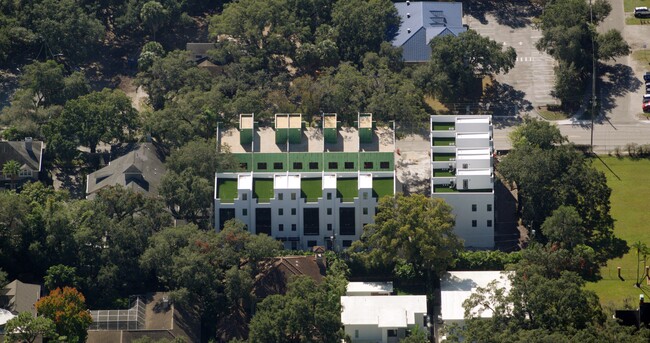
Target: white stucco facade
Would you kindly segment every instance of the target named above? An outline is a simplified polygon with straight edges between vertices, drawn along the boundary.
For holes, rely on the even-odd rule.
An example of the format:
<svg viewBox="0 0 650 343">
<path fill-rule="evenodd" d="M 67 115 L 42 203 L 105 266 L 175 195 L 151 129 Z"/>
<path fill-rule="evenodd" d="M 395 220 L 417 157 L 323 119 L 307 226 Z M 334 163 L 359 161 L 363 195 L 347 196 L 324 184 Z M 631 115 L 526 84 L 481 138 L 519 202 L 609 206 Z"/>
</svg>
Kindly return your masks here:
<svg viewBox="0 0 650 343">
<path fill-rule="evenodd" d="M 461 116 L 445 115 L 431 116 L 430 138 L 432 162 L 431 189 L 431 196 L 435 198 L 441 198 L 451 205 L 456 219 L 455 228 L 455 233 L 464 240 L 466 247 L 483 248 L 490 249 L 494 247 L 494 226 L 495 228 L 493 149 L 493 136 L 491 116 L 465 115 Z"/>
</svg>

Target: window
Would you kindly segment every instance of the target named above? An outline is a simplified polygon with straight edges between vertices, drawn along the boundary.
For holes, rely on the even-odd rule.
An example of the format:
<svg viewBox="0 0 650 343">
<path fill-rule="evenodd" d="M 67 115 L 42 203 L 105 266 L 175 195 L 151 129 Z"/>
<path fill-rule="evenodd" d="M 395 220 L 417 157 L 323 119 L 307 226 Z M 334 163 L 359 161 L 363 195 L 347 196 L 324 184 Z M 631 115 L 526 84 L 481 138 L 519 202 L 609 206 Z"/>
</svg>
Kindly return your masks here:
<svg viewBox="0 0 650 343">
<path fill-rule="evenodd" d="M 472 227 L 477 227 L 477 220 L 472 220 Z"/>
<path fill-rule="evenodd" d="M 487 211 L 490 212 L 492 211 L 492 204 L 487 204 Z"/>
<path fill-rule="evenodd" d="M 296 215 L 296 208 L 292 208 L 291 211 L 291 215 Z"/>
<path fill-rule="evenodd" d="M 463 189 L 468 189 L 468 180 L 464 179 L 466 180 L 463 180 Z"/>
<path fill-rule="evenodd" d="M 279 208 L 278 211 L 278 215 L 281 216 L 283 215 L 283 208 Z"/>
<path fill-rule="evenodd" d="M 332 208 L 327 208 L 327 215 L 332 215 Z"/>
<path fill-rule="evenodd" d="M 364 162 L 364 169 L 373 169 L 373 162 Z"/>
<path fill-rule="evenodd" d="M 362 210 L 364 215 L 367 215 L 368 213 L 368 208 L 363 208 L 363 210 Z"/>
<path fill-rule="evenodd" d="M 359 338 L 359 330 L 355 330 L 355 336 L 354 334 L 355 338 Z"/>
<path fill-rule="evenodd" d="M 273 165 L 275 170 L 279 170 L 283 169 L 283 163 L 281 162 L 275 162 Z"/>
<path fill-rule="evenodd" d="M 368 199 L 368 192 L 363 192 L 363 199 L 366 200 Z"/>
<path fill-rule="evenodd" d="M 487 220 L 487 227 L 492 227 L 492 220 Z"/>
<path fill-rule="evenodd" d="M 278 193 L 278 200 L 283 200 L 283 193 L 279 192 L 281 193 Z"/>
<path fill-rule="evenodd" d="M 284 231 L 284 226 L 283 224 L 279 224 L 278 229 L 280 231 Z"/>
<path fill-rule="evenodd" d="M 327 229 L 328 231 L 332 231 L 332 224 L 330 223 L 331 224 L 327 224 Z"/>
<path fill-rule="evenodd" d="M 248 214 L 248 210 L 246 209 L 242 209 L 242 214 L 243 216 L 247 216 Z"/>
<path fill-rule="evenodd" d="M 296 231 L 297 229 L 297 225 L 295 224 L 291 224 L 291 229 L 292 231 Z"/>
<path fill-rule="evenodd" d="M 267 163 L 263 162 L 258 162 L 257 167 L 260 170 L 266 170 L 267 168 Z"/>
<path fill-rule="evenodd" d="M 343 243 L 342 244 L 344 248 L 347 248 L 351 246 L 352 242 L 352 240 L 343 240 Z"/>
<path fill-rule="evenodd" d="M 385 162 L 380 162 L 380 168 L 383 169 L 389 169 L 390 165 L 388 161 L 383 161 Z"/>
<path fill-rule="evenodd" d="M 313 240 L 311 240 L 307 242 L 307 246 L 310 248 L 311 248 L 317 245 L 317 241 Z"/>
<path fill-rule="evenodd" d="M 467 163 L 463 163 L 462 166 L 463 169 L 468 169 L 468 164 Z"/>
<path fill-rule="evenodd" d="M 242 200 L 245 200 L 243 201 L 247 200 L 247 193 L 243 193 L 242 196 Z"/>
<path fill-rule="evenodd" d="M 292 241 L 291 244 L 291 249 L 293 250 L 297 250 L 298 244 L 298 242 L 296 241 Z"/>
<path fill-rule="evenodd" d="M 476 204 L 472 204 L 472 205 L 471 209 L 472 207 L 472 212 L 476 212 L 477 210 L 477 206 Z"/>
<path fill-rule="evenodd" d="M 328 164 L 328 168 L 331 169 L 338 169 L 338 163 L 336 162 L 329 162 Z"/>
<path fill-rule="evenodd" d="M 354 169 L 354 162 L 345 162 L 344 165 L 345 169 Z"/>
<path fill-rule="evenodd" d="M 240 169 L 248 170 L 246 169 L 248 169 L 248 164 L 246 163 L 240 163 Z"/>
<path fill-rule="evenodd" d="M 293 165 L 293 169 L 302 169 L 303 167 L 302 162 L 294 162 Z"/>
<path fill-rule="evenodd" d="M 319 169 L 318 164 L 318 162 L 310 162 L 309 165 L 309 169 L 311 170 L 315 170 Z"/>
<path fill-rule="evenodd" d="M 297 197 L 295 192 L 292 192 L 291 195 L 291 200 L 296 200 L 296 196 Z"/>
<path fill-rule="evenodd" d="M 388 329 L 390 330 L 387 330 L 387 336 L 390 337 L 397 337 L 397 330 L 392 329 Z"/>
<path fill-rule="evenodd" d="M 330 192 L 329 191 L 326 195 L 327 200 L 331 200 L 332 198 L 332 193 Z"/>
</svg>

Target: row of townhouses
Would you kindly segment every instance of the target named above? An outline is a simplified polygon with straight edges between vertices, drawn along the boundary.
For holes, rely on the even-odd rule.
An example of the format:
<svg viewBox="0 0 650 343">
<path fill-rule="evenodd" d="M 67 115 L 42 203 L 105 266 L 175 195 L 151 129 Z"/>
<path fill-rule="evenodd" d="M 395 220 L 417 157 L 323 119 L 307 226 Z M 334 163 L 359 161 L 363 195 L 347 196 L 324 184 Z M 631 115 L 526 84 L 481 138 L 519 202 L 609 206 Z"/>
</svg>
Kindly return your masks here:
<svg viewBox="0 0 650 343">
<path fill-rule="evenodd" d="M 215 227 L 221 229 L 227 220 L 236 218 L 245 223 L 251 232 L 267 234 L 283 241 L 286 249 L 307 249 L 317 245 L 332 249 L 346 248 L 359 239 L 366 224 L 372 223 L 379 197 L 396 194 L 397 184 L 395 169 L 395 143 L 394 130 L 387 127 L 377 127 L 370 113 L 360 113 L 353 127 L 342 127 L 335 113 L 323 114 L 319 125 L 311 127 L 304 122 L 301 114 L 275 114 L 274 127 L 258 127 L 253 114 L 240 114 L 239 128 L 219 131 L 218 135 L 219 147 L 227 146 L 239 162 L 239 169 L 215 173 Z M 431 116 L 431 196 L 445 199 L 452 206 L 456 221 L 455 230 L 468 247 L 494 248 L 494 201 L 493 148 L 491 116 Z"/>
</svg>

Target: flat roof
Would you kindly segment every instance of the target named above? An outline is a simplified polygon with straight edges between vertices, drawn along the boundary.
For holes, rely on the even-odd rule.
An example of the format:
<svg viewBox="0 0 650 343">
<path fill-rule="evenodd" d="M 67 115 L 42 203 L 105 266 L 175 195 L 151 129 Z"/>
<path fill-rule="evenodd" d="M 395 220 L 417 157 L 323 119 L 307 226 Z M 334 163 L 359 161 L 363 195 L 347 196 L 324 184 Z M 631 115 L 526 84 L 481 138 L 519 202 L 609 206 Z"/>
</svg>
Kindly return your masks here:
<svg viewBox="0 0 650 343">
<path fill-rule="evenodd" d="M 323 185 L 323 189 L 336 189 L 337 183 L 337 175 L 335 174 L 323 174 L 322 185 Z"/>
<path fill-rule="evenodd" d="M 337 122 L 336 124 L 337 118 L 337 114 L 335 113 L 325 113 L 324 116 L 323 120 L 324 120 L 323 124 L 323 128 L 337 128 Z"/>
<path fill-rule="evenodd" d="M 240 114 L 240 129 L 253 129 L 254 123 L 253 114 Z"/>
<path fill-rule="evenodd" d="M 372 128 L 372 114 L 368 113 L 361 113 L 363 114 L 359 114 L 359 128 Z"/>
<path fill-rule="evenodd" d="M 253 190 L 253 178 L 252 174 L 240 174 L 236 177 L 238 177 L 237 189 Z"/>
<path fill-rule="evenodd" d="M 458 156 L 487 154 L 489 157 L 491 154 L 491 149 L 489 148 L 457 148 L 456 155 Z"/>
<path fill-rule="evenodd" d="M 372 188 L 372 174 L 366 173 L 362 174 L 359 174 L 358 183 L 358 189 L 368 189 Z"/>
<path fill-rule="evenodd" d="M 427 314 L 426 295 L 403 295 L 401 296 L 342 296 L 341 299 L 342 310 L 341 319 L 343 325 L 375 325 L 383 327 L 402 327 L 415 324 L 415 313 Z"/>
<path fill-rule="evenodd" d="M 300 174 L 291 174 L 285 173 L 287 174 L 274 174 L 274 189 L 301 189 Z"/>
<path fill-rule="evenodd" d="M 489 139 L 489 133 L 473 133 L 457 132 L 456 135 L 457 135 L 457 139 Z"/>
<path fill-rule="evenodd" d="M 476 175 L 491 176 L 492 172 L 491 168 L 482 168 L 480 169 L 459 169 L 456 171 L 456 175 L 459 176 L 465 175 L 466 176 Z"/>
<path fill-rule="evenodd" d="M 275 128 L 278 129 L 291 128 L 300 129 L 302 124 L 302 119 L 301 121 L 302 114 L 275 114 Z"/>
<path fill-rule="evenodd" d="M 368 292 L 373 293 L 393 293 L 393 281 L 388 281 L 386 282 L 349 282 L 346 291 L 347 295 L 351 295 L 351 293 L 364 293 Z"/>
<path fill-rule="evenodd" d="M 489 117 L 473 118 L 459 117 L 461 116 L 457 117 L 456 118 L 456 123 L 468 123 L 466 124 L 473 123 L 488 123 L 490 122 L 490 118 Z"/>
<path fill-rule="evenodd" d="M 486 288 L 490 282 L 497 280 L 499 288 L 505 288 L 508 293 L 511 287 L 509 279 L 507 278 L 508 272 L 502 271 L 456 271 L 454 272 L 449 272 L 442 277 L 441 282 L 441 314 L 442 320 L 464 320 L 464 313 L 463 302 L 472 295 L 478 287 Z M 492 310 L 486 310 L 479 313 L 475 307 L 472 312 L 482 318 L 492 318 Z"/>
</svg>

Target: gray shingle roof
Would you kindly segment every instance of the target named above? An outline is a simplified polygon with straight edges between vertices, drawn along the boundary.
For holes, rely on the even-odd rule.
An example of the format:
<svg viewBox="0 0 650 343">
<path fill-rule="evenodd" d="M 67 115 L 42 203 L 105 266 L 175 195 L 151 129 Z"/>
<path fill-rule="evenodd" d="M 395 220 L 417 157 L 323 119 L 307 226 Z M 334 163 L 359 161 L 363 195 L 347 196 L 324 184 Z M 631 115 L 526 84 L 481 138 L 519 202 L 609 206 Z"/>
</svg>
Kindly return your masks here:
<svg viewBox="0 0 650 343">
<path fill-rule="evenodd" d="M 93 198 L 97 192 L 103 188 L 118 185 L 131 189 L 137 192 L 148 194 L 154 196 L 158 195 L 158 187 L 163 174 L 167 171 L 163 163 L 164 156 L 154 144 L 150 143 L 139 143 L 132 146 L 127 154 L 116 159 L 110 162 L 108 166 L 88 175 L 87 182 L 87 193 L 89 198 Z"/>
<path fill-rule="evenodd" d="M 21 169 L 30 169 L 34 171 L 41 171 L 41 164 L 43 143 L 39 141 L 34 141 L 30 142 L 26 141 L 0 141 L 0 169 L 7 161 L 14 160 L 21 164 Z"/>
</svg>

